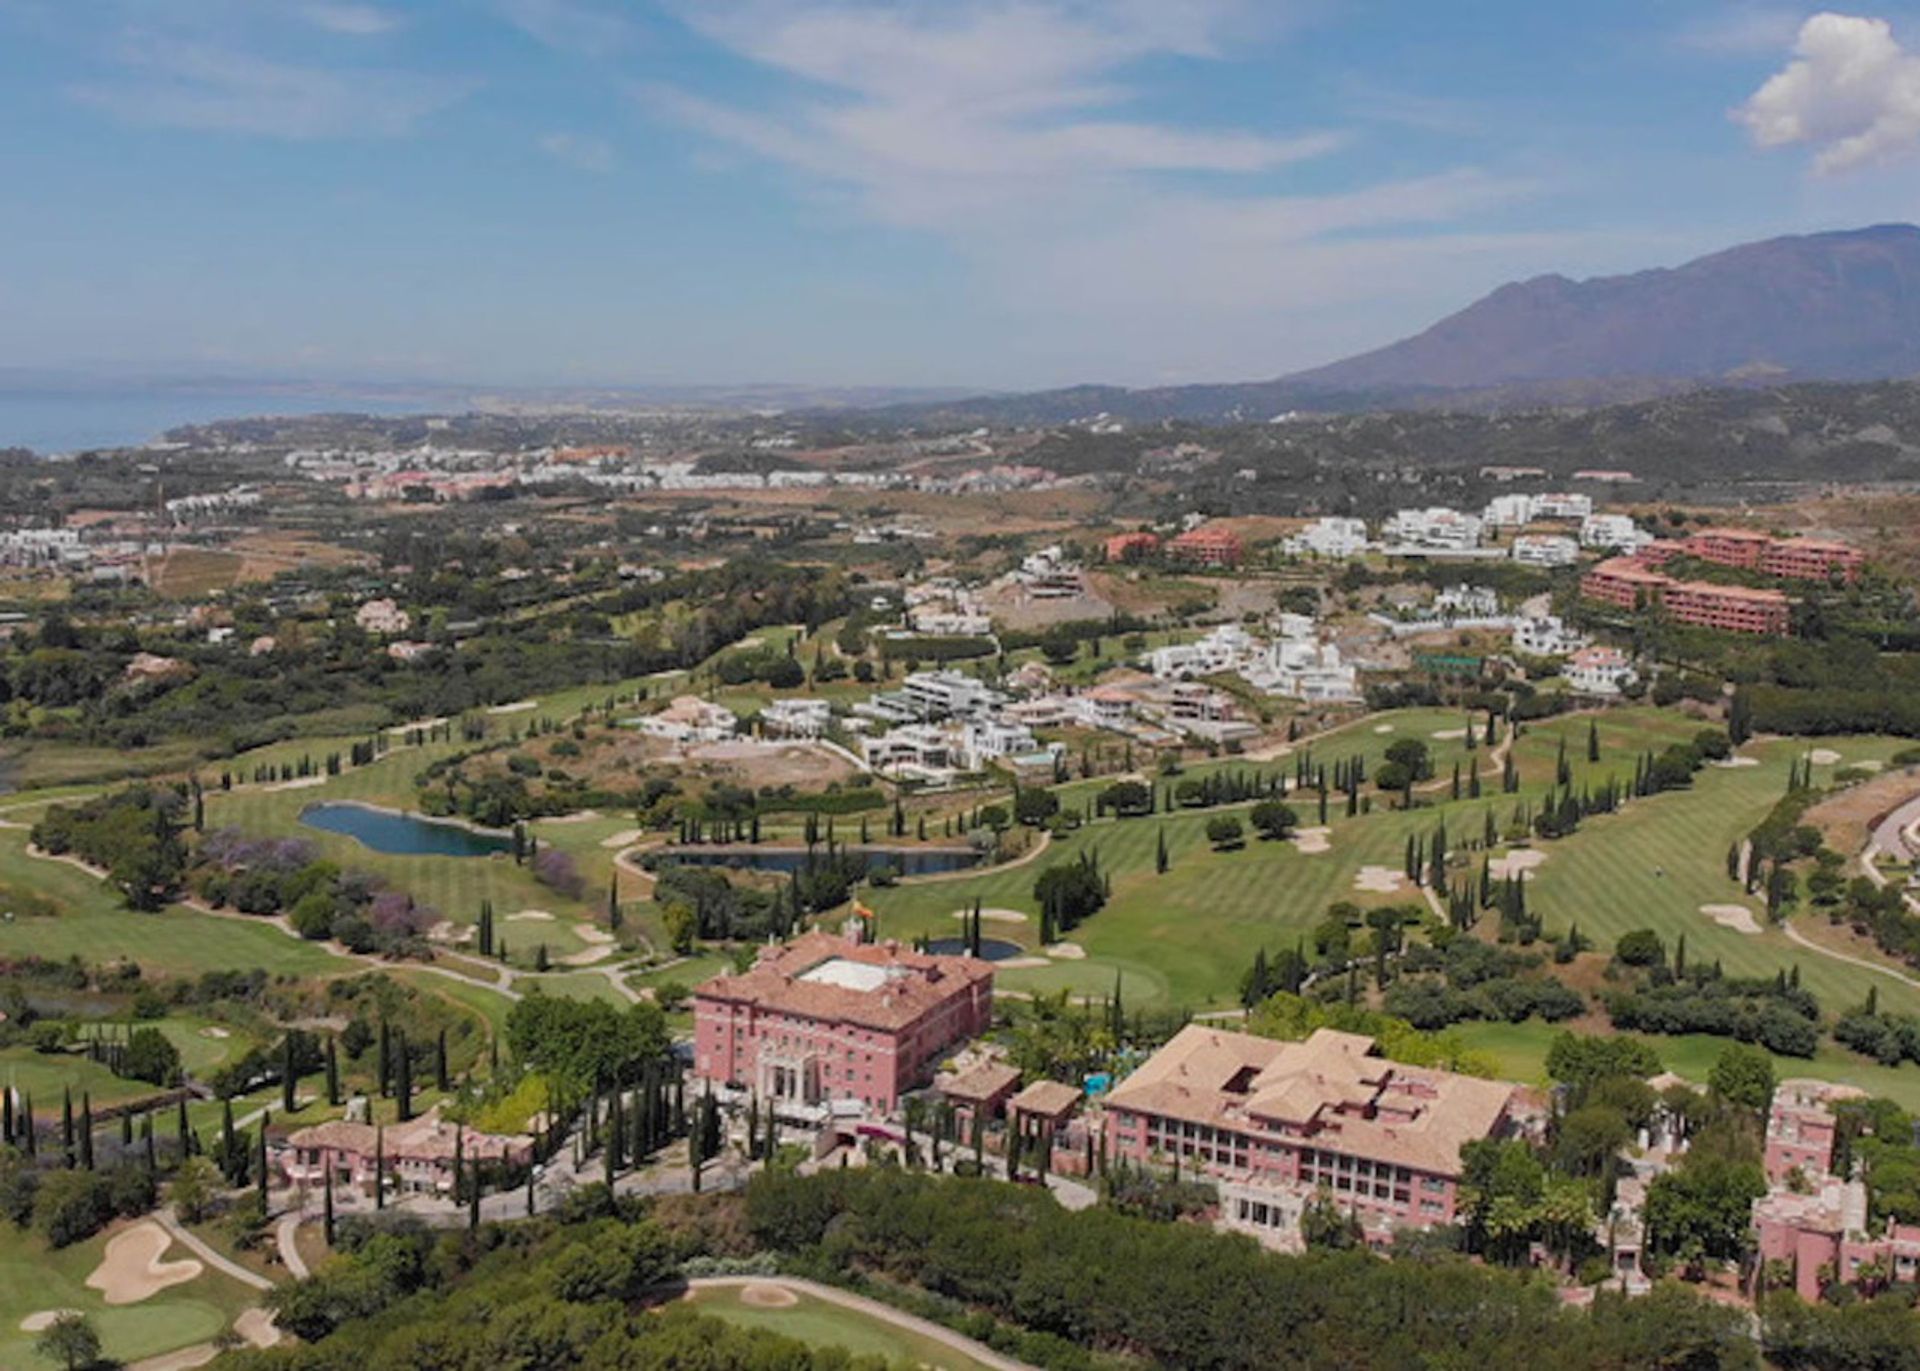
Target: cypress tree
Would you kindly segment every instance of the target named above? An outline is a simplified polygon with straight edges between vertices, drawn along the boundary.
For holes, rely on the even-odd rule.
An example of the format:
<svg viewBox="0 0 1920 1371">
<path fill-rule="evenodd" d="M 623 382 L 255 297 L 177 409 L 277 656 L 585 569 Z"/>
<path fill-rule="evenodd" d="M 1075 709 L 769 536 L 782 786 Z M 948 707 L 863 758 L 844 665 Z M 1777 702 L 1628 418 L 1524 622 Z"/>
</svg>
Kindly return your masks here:
<svg viewBox="0 0 1920 1371">
<path fill-rule="evenodd" d="M 93 1129 L 93 1118 L 90 1099 L 90 1092 L 83 1092 L 79 1128 L 79 1150 L 80 1164 L 83 1169 L 92 1171 L 95 1167 Z"/>
<path fill-rule="evenodd" d="M 376 1210 L 384 1210 L 385 1204 L 384 1126 L 376 1124 L 374 1189 Z"/>
<path fill-rule="evenodd" d="M 341 1105 L 339 1072 L 337 1053 L 337 1040 L 332 1036 L 328 1036 L 326 1046 L 326 1092 L 329 1106 L 337 1108 Z"/>
<path fill-rule="evenodd" d="M 296 1097 L 295 1048 L 293 1035 L 290 1030 L 283 1039 L 282 1061 L 281 1065 L 283 1113 L 290 1114 L 295 1113 L 297 1106 Z"/>
<path fill-rule="evenodd" d="M 269 1183 L 267 1150 L 269 1125 L 271 1120 L 270 1111 L 263 1111 L 260 1127 L 258 1150 L 256 1158 L 257 1176 L 257 1193 L 263 1215 L 268 1212 L 269 1200 Z"/>
<path fill-rule="evenodd" d="M 329 1163 L 325 1170 L 323 1224 L 324 1239 L 330 1249 L 334 1246 L 335 1236 L 334 1167 Z"/>
<path fill-rule="evenodd" d="M 435 1064 L 436 1072 L 436 1088 L 443 1093 L 451 1089 L 448 1057 L 447 1032 L 443 1027 L 437 1035 Z"/>
</svg>

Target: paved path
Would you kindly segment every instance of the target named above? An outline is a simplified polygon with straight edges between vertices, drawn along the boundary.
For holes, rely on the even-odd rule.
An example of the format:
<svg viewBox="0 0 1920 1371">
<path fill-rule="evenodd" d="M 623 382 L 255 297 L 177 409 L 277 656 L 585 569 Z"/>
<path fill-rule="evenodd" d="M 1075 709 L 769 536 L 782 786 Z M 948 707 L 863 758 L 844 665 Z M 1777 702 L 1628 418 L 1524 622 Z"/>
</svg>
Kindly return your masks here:
<svg viewBox="0 0 1920 1371">
<path fill-rule="evenodd" d="M 283 1265 L 295 1280 L 305 1279 L 312 1273 L 297 1249 L 297 1230 L 303 1216 L 299 1210 L 284 1213 L 276 1225 L 276 1242 Z"/>
<path fill-rule="evenodd" d="M 753 1286 L 775 1286 L 837 1305 L 936 1342 L 996 1371 L 1034 1371 L 1032 1365 L 1003 1356 L 984 1345 L 941 1325 L 897 1309 L 881 1302 L 830 1286 L 795 1277 L 727 1277 L 692 1278 L 685 1283 L 691 1289 L 735 1289 Z"/>
<path fill-rule="evenodd" d="M 1781 923 L 1780 927 L 1789 939 L 1798 945 L 1821 956 L 1884 975 L 1909 987 L 1920 990 L 1920 980 L 1886 965 L 1824 947 L 1806 937 L 1788 920 Z"/>
<path fill-rule="evenodd" d="M 253 1288 L 264 1291 L 274 1289 L 274 1283 L 265 1277 L 230 1260 L 185 1228 L 180 1222 L 170 1206 L 156 1211 L 154 1217 L 172 1237 L 195 1253 L 202 1261 L 234 1279 Z"/>
</svg>

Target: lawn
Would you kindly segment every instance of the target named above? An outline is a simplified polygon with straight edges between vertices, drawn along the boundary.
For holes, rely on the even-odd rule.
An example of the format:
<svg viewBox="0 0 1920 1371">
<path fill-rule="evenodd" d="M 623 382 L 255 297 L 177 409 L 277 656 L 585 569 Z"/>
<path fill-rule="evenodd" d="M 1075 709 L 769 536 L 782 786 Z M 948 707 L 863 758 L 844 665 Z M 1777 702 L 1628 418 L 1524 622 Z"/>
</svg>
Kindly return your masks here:
<svg viewBox="0 0 1920 1371">
<path fill-rule="evenodd" d="M 795 1293 L 796 1304 L 784 1308 L 768 1308 L 746 1303 L 737 1288 L 711 1288 L 692 1292 L 687 1299 L 705 1313 L 740 1327 L 775 1332 L 819 1348 L 839 1347 L 857 1357 L 880 1357 L 890 1364 L 939 1368 L 943 1371 L 984 1371 L 984 1363 L 922 1335 L 856 1311 L 804 1294 Z"/>
<path fill-rule="evenodd" d="M 157 1088 L 144 1082 L 119 1077 L 78 1050 L 43 1054 L 25 1046 L 0 1047 L 0 1083 L 26 1092 L 34 1099 L 36 1113 L 44 1116 L 58 1111 L 63 1091 L 70 1089 L 76 1103 L 85 1095 L 97 1108 L 142 1099 L 158 1093 Z M 161 1020 L 145 1026 L 159 1027 L 180 1050 L 183 1062 L 190 1073 L 201 1078 L 247 1046 L 244 1034 L 221 1039 L 203 1036 L 204 1020 Z M 115 1032 L 124 1031 L 125 1025 L 115 1025 Z"/>
<path fill-rule="evenodd" d="M 110 1306 L 83 1282 L 99 1265 L 109 1234 L 63 1249 L 49 1250 L 39 1237 L 9 1231 L 0 1240 L 0 1365 L 15 1371 L 27 1371 L 52 1366 L 33 1353 L 34 1335 L 20 1331 L 21 1320 L 40 1310 L 75 1308 L 86 1314 L 102 1337 L 105 1355 L 117 1361 L 132 1361 L 207 1341 L 254 1301 L 256 1292 L 210 1270 L 193 1281 L 167 1289 L 135 1305 Z M 163 1259 L 174 1262 L 189 1255 L 176 1243 Z"/>
</svg>

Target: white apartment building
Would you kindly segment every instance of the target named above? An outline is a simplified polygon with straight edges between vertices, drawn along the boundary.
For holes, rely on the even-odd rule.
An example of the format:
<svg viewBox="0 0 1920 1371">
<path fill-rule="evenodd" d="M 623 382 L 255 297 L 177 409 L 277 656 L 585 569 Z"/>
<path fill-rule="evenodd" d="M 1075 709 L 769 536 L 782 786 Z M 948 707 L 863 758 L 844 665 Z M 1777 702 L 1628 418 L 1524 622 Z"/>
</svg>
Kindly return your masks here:
<svg viewBox="0 0 1920 1371">
<path fill-rule="evenodd" d="M 1256 725 L 1240 717 L 1236 703 L 1232 697 L 1197 682 L 1181 682 L 1171 686 L 1159 711 L 1162 719 L 1169 727 L 1205 741 L 1220 743 L 1257 737 L 1259 731 Z"/>
<path fill-rule="evenodd" d="M 823 735 L 831 724 L 831 708 L 828 701 L 802 698 L 775 699 L 761 712 L 760 719 L 765 736 L 798 739 L 814 739 Z"/>
<path fill-rule="evenodd" d="M 724 706 L 692 696 L 675 697 L 666 709 L 638 720 L 638 728 L 644 733 L 678 743 L 718 742 L 735 736 L 738 726 L 738 717 Z"/>
<path fill-rule="evenodd" d="M 1316 703 L 1345 703 L 1361 698 L 1357 667 L 1345 662 L 1336 645 L 1308 639 L 1289 638 L 1273 643 L 1265 661 L 1243 673 L 1249 684 L 1270 694 Z"/>
<path fill-rule="evenodd" d="M 1512 558 L 1516 563 L 1543 568 L 1554 568 L 1572 565 L 1579 559 L 1579 545 L 1573 538 L 1562 535 L 1522 535 L 1514 539 L 1511 551 Z"/>
<path fill-rule="evenodd" d="M 1613 697 L 1637 680 L 1637 675 L 1627 655 L 1618 648 L 1590 646 L 1575 653 L 1564 668 L 1563 675 L 1572 687 L 1580 693 Z"/>
<path fill-rule="evenodd" d="M 1496 495 L 1485 507 L 1481 516 L 1484 524 L 1490 528 L 1513 528 L 1522 527 L 1532 522 L 1534 517 L 1535 497 L 1522 493 Z"/>
<path fill-rule="evenodd" d="M 936 719 L 949 716 L 967 716 L 984 712 L 1003 702 L 1005 698 L 976 678 L 954 670 L 944 669 L 910 674 L 904 679 L 898 695 L 920 719 Z"/>
<path fill-rule="evenodd" d="M 1583 521 L 1593 514 L 1593 504 L 1591 496 L 1585 494 L 1562 492 L 1550 492 L 1535 496 L 1533 514 L 1536 519 L 1552 520 Z"/>
<path fill-rule="evenodd" d="M 1185 676 L 1199 676 L 1239 670 L 1255 662 L 1263 647 L 1238 624 L 1227 624 L 1216 628 L 1204 637 L 1191 643 L 1170 645 L 1154 650 L 1147 655 L 1147 666 L 1160 679 L 1175 679 Z"/>
<path fill-rule="evenodd" d="M 1498 594 L 1493 588 L 1460 584 L 1442 590 L 1436 596 L 1432 609 L 1434 617 L 1447 622 L 1496 618 L 1500 612 Z"/>
<path fill-rule="evenodd" d="M 1482 541 L 1483 523 L 1479 517 L 1444 507 L 1431 507 L 1423 510 L 1409 509 L 1396 512 L 1386 523 L 1383 534 L 1390 543 L 1413 548 L 1448 550 L 1465 550 L 1478 547 Z"/>
<path fill-rule="evenodd" d="M 1590 639 L 1567 628 L 1558 616 L 1547 615 L 1521 620 L 1515 625 L 1512 636 L 1512 644 L 1515 650 L 1524 655 L 1540 657 L 1557 657 L 1568 656 L 1586 647 Z"/>
<path fill-rule="evenodd" d="M 933 637 L 984 637 L 992 634 L 991 616 L 977 609 L 956 604 L 935 602 L 913 608 L 908 613 L 908 623 L 914 633 Z"/>
<path fill-rule="evenodd" d="M 1039 744 L 1032 731 L 1023 724 L 1003 718 L 973 719 L 964 724 L 959 747 L 968 769 L 979 770 L 992 760 L 1039 751 Z"/>
<path fill-rule="evenodd" d="M 1629 516 L 1618 514 L 1601 514 L 1588 516 L 1583 520 L 1580 531 L 1580 542 L 1584 547 L 1596 549 L 1615 549 L 1631 554 L 1653 540 L 1652 535 L 1639 528 Z"/>
<path fill-rule="evenodd" d="M 1320 517 L 1304 529 L 1283 541 L 1283 551 L 1289 555 L 1308 555 L 1330 558 L 1346 558 L 1358 555 L 1366 550 L 1369 544 L 1366 524 L 1362 519 L 1343 517 Z"/>
<path fill-rule="evenodd" d="M 1049 546 L 1025 557 L 1015 576 L 1032 598 L 1069 598 L 1079 595 L 1083 589 L 1080 566 L 1068 560 L 1060 546 Z"/>
</svg>

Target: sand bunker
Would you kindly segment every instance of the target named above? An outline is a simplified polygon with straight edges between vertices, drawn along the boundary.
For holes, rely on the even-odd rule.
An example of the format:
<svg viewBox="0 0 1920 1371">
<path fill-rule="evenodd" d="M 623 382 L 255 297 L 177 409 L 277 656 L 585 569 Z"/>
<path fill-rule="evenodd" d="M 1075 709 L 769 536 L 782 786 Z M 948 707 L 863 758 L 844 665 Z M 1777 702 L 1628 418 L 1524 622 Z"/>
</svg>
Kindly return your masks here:
<svg viewBox="0 0 1920 1371">
<path fill-rule="evenodd" d="M 450 722 L 445 716 L 441 716 L 409 723 L 393 726 L 387 731 L 393 735 L 404 735 L 415 730 L 424 731 Z"/>
<path fill-rule="evenodd" d="M 1884 770 L 1885 763 L 1877 759 L 1870 759 L 1854 763 L 1859 770 L 1871 773 L 1877 773 Z"/>
<path fill-rule="evenodd" d="M 504 715 L 528 711 L 538 707 L 539 701 L 535 699 L 525 699 L 507 704 L 490 707 L 487 712 L 493 715 Z"/>
<path fill-rule="evenodd" d="M 546 817 L 538 821 L 543 825 L 566 825 L 592 821 L 601 817 L 598 811 L 588 808 L 569 813 Z"/>
<path fill-rule="evenodd" d="M 1045 957 L 1018 957 L 993 963 L 997 970 L 1028 969 L 1044 967 L 1050 964 Z"/>
<path fill-rule="evenodd" d="M 1842 755 L 1830 749 L 1820 748 L 1812 750 L 1809 754 L 1809 760 L 1816 765 L 1833 765 L 1842 761 Z"/>
<path fill-rule="evenodd" d="M 645 830 L 635 828 L 622 830 L 611 835 L 601 841 L 600 846 L 609 850 L 623 847 L 633 844 L 645 836 Z"/>
<path fill-rule="evenodd" d="M 234 1320 L 233 1329 L 252 1346 L 258 1348 L 272 1347 L 281 1341 L 282 1336 L 270 1313 L 265 1309 L 254 1307 L 244 1311 Z"/>
<path fill-rule="evenodd" d="M 204 1269 L 199 1260 L 161 1261 L 174 1239 L 158 1224 L 148 1221 L 137 1224 L 114 1236 L 106 1245 L 101 1263 L 85 1282 L 88 1287 L 101 1291 L 106 1304 L 113 1305 L 137 1304 L 170 1287 L 197 1279 Z"/>
<path fill-rule="evenodd" d="M 791 1308 L 799 1303 L 798 1296 L 791 1290 L 783 1286 L 769 1283 L 756 1283 L 741 1288 L 739 1292 L 740 1303 L 759 1308 Z"/>
<path fill-rule="evenodd" d="M 217 1026 L 208 1026 L 200 1029 L 200 1035 L 210 1039 L 223 1040 L 231 1037 L 229 1029 Z"/>
<path fill-rule="evenodd" d="M 1083 960 L 1087 955 L 1083 947 L 1074 942 L 1061 942 L 1045 947 L 1043 950 L 1048 957 L 1070 960 Z"/>
<path fill-rule="evenodd" d="M 1388 734 L 1394 732 L 1394 724 L 1383 723 L 1374 727 L 1373 732 L 1376 734 Z"/>
<path fill-rule="evenodd" d="M 559 964 L 571 967 L 589 966 L 605 960 L 614 955 L 615 949 L 604 944 L 558 958 Z"/>
<path fill-rule="evenodd" d="M 265 789 L 272 792 L 286 791 L 319 787 L 326 783 L 328 777 L 321 775 L 293 779 L 268 785 Z"/>
<path fill-rule="evenodd" d="M 1297 850 L 1304 854 L 1317 854 L 1331 851 L 1330 834 L 1332 830 L 1328 827 L 1309 827 L 1295 830 L 1292 836 L 1292 840 Z"/>
<path fill-rule="evenodd" d="M 1717 761 L 1711 764 L 1724 768 L 1745 768 L 1754 767 L 1760 764 L 1757 758 L 1743 756 L 1736 756 Z"/>
<path fill-rule="evenodd" d="M 63 1317 L 70 1315 L 82 1315 L 83 1311 L 67 1308 L 36 1311 L 29 1314 L 19 1322 L 20 1331 L 31 1333 L 43 1332 Z"/>
<path fill-rule="evenodd" d="M 999 908 L 984 908 L 979 912 L 983 922 L 995 922 L 1024 924 L 1029 921 L 1029 916 L 1021 911 Z M 969 909 L 954 911 L 952 918 L 959 920 L 970 919 L 973 911 Z"/>
<path fill-rule="evenodd" d="M 1708 904 L 1700 906 L 1700 912 L 1722 926 L 1744 934 L 1757 934 L 1762 932 L 1751 911 L 1742 905 L 1722 904 Z"/>
<path fill-rule="evenodd" d="M 595 945 L 610 945 L 616 941 L 614 935 L 592 924 L 581 923 L 575 926 L 575 933 L 584 942 Z"/>
<path fill-rule="evenodd" d="M 507 916 L 509 922 L 553 922 L 556 916 L 546 911 L 528 909 Z"/>
<path fill-rule="evenodd" d="M 1464 727 L 1434 731 L 1430 736 L 1436 740 L 1453 740 L 1464 739 L 1467 735 L 1467 731 Z"/>
<path fill-rule="evenodd" d="M 1496 878 L 1503 879 L 1516 875 L 1526 878 L 1530 876 L 1531 872 L 1547 861 L 1548 854 L 1540 850 L 1528 848 L 1515 850 L 1503 856 L 1492 859 L 1489 863 L 1489 874 Z"/>
<path fill-rule="evenodd" d="M 1361 867 L 1354 877 L 1354 887 L 1358 890 L 1373 893 L 1397 893 L 1403 886 L 1405 879 L 1403 873 L 1392 869 L 1375 865 Z"/>
</svg>

